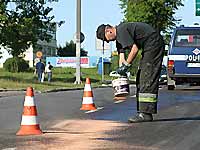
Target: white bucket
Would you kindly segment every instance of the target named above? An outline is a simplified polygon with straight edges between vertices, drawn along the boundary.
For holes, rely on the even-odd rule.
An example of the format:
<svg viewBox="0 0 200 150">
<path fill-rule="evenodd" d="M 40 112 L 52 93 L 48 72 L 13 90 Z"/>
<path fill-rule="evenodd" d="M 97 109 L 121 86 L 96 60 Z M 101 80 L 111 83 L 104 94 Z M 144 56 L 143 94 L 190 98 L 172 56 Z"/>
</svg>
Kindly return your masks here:
<svg viewBox="0 0 200 150">
<path fill-rule="evenodd" d="M 112 84 L 114 92 L 114 96 L 125 96 L 129 95 L 129 83 L 127 78 L 119 78 L 114 80 L 113 79 Z"/>
</svg>

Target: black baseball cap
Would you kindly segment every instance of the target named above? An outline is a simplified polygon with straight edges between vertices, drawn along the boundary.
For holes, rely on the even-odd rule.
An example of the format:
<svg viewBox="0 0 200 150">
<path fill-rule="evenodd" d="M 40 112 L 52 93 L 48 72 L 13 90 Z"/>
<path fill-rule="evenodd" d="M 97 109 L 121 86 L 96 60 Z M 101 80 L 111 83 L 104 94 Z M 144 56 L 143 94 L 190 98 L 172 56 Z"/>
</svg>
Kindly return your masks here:
<svg viewBox="0 0 200 150">
<path fill-rule="evenodd" d="M 102 24 L 97 28 L 96 35 L 97 38 L 107 42 L 108 43 L 110 42 L 106 39 L 105 34 L 105 30 L 106 26 L 111 26 L 109 24 L 105 25 L 106 24 Z"/>
</svg>

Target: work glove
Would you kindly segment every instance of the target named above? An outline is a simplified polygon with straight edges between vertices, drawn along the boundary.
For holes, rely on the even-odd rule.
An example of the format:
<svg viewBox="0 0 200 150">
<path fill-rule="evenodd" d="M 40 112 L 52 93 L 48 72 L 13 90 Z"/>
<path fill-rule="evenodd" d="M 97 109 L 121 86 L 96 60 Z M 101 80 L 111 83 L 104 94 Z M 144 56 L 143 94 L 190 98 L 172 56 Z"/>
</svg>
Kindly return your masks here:
<svg viewBox="0 0 200 150">
<path fill-rule="evenodd" d="M 121 63 L 123 64 L 116 70 L 116 73 L 120 75 L 120 76 L 124 76 L 127 77 L 127 74 L 131 66 L 132 65 L 126 62 L 125 63 Z"/>
</svg>

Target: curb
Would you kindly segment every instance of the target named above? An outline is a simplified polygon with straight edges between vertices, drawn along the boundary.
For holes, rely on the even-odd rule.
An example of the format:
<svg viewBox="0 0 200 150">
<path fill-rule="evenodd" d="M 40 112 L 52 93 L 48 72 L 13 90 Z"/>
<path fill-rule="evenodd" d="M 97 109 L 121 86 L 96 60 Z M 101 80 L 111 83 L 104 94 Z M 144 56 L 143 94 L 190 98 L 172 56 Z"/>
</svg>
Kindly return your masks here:
<svg viewBox="0 0 200 150">
<path fill-rule="evenodd" d="M 50 93 L 57 92 L 66 91 L 79 90 L 83 90 L 84 88 L 85 87 L 80 87 L 78 88 L 63 88 L 48 90 L 44 91 L 40 91 L 34 90 L 36 94 L 37 93 Z M 11 91 L 16 92 L 24 92 L 27 90 L 25 89 L 16 89 L 18 90 L 12 89 L 0 89 L 0 93 L 3 92 L 13 92 Z M 110 83 L 100 85 L 98 86 L 93 87 L 93 89 L 101 88 L 105 88 L 112 87 L 112 83 L 108 82 Z M 135 84 L 135 81 L 130 81 L 130 85 L 133 84 Z M 0 97 L 2 97 L 1 95 Z"/>
<path fill-rule="evenodd" d="M 65 88 L 55 89 L 43 91 L 40 91 L 34 90 L 35 93 L 50 93 L 55 92 L 66 91 L 79 90 L 83 90 L 84 88 L 85 87 L 82 87 L 78 88 Z M 25 89 L 17 89 L 19 90 L 11 89 L 0 89 L 0 93 L 3 92 L 13 92 L 11 91 L 16 92 L 24 92 L 27 90 Z M 98 88 L 103 88 L 112 87 L 112 85 L 107 85 L 103 84 L 103 85 L 93 87 L 93 89 Z"/>
<path fill-rule="evenodd" d="M 0 92 L 4 92 L 17 91 L 26 91 L 26 89 L 0 89 Z"/>
<path fill-rule="evenodd" d="M 85 88 L 83 87 L 81 88 L 64 88 L 58 89 L 48 90 L 43 92 L 39 91 L 37 92 L 44 93 L 49 93 L 54 92 L 67 91 L 78 90 L 82 90 Z M 102 84 L 102 85 L 96 87 L 92 87 L 93 89 L 100 88 L 104 88 L 111 87 L 113 86 L 109 84 L 109 85 Z"/>
</svg>

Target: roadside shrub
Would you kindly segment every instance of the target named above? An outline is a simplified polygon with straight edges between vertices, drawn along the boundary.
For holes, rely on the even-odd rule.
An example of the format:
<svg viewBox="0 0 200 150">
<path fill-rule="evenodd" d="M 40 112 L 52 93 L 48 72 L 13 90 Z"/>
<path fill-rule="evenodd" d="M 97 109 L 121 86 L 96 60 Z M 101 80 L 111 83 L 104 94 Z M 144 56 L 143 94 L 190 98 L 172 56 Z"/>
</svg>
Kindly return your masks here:
<svg viewBox="0 0 200 150">
<path fill-rule="evenodd" d="M 141 49 L 138 53 L 131 66 L 130 72 L 132 76 L 136 76 L 138 69 L 139 64 L 141 57 Z M 119 64 L 118 66 L 119 62 L 118 64 L 119 56 L 117 55 L 113 56 L 112 56 L 111 60 L 112 64 L 111 67 L 112 71 L 114 71 L 118 68 Z M 130 51 L 128 50 L 126 50 L 125 54 L 126 60 Z"/>
<path fill-rule="evenodd" d="M 28 64 L 24 59 L 16 57 L 12 57 L 14 58 L 10 58 L 6 60 L 3 66 L 6 71 L 13 72 L 24 72 L 28 70 L 29 69 L 29 65 Z"/>
<path fill-rule="evenodd" d="M 139 51 L 131 66 L 131 67 L 130 71 L 132 76 L 136 76 L 137 74 L 138 69 L 141 57 L 142 57 L 141 54 L 141 50 L 139 50 Z"/>
<path fill-rule="evenodd" d="M 111 70 L 114 71 L 118 68 L 119 64 L 118 66 L 119 62 L 118 59 L 119 61 L 119 56 L 118 55 L 114 55 L 113 57 L 112 55 L 111 62 Z"/>
</svg>

